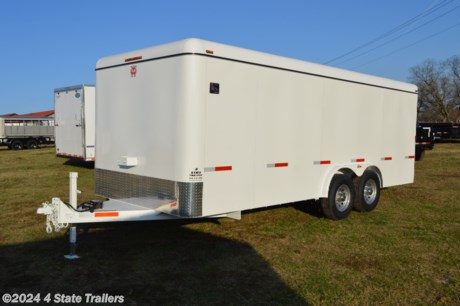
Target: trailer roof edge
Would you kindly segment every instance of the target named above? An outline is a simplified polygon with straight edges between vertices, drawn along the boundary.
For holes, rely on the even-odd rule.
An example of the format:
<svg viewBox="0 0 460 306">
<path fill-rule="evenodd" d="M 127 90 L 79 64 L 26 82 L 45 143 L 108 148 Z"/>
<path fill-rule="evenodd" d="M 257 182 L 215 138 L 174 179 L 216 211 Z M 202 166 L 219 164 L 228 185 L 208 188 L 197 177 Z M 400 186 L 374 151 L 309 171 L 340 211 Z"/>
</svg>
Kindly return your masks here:
<svg viewBox="0 0 460 306">
<path fill-rule="evenodd" d="M 298 59 L 290 58 L 219 43 L 193 38 L 183 40 L 151 47 L 128 52 L 102 58 L 96 64 L 96 71 L 126 65 L 132 65 L 141 62 L 163 59 L 181 55 L 193 54 L 205 55 L 211 57 L 224 59 L 272 68 L 340 80 L 349 81 L 353 83 L 371 85 L 378 87 L 392 89 L 417 94 L 417 87 L 413 84 L 381 77 L 323 65 Z"/>
<path fill-rule="evenodd" d="M 64 87 L 56 88 L 55 87 L 54 92 L 58 92 L 71 90 L 80 89 L 84 87 L 95 87 L 95 85 L 91 84 L 82 84 L 80 85 L 76 85 Z"/>
</svg>

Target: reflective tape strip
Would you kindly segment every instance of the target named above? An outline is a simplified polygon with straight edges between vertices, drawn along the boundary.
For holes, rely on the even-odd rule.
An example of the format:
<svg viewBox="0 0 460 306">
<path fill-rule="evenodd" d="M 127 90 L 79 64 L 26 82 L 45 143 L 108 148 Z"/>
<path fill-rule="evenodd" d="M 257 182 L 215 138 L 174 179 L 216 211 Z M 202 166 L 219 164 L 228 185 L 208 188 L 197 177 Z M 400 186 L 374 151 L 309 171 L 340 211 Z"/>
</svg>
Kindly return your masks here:
<svg viewBox="0 0 460 306">
<path fill-rule="evenodd" d="M 284 167 L 288 167 L 288 162 L 282 162 L 278 163 L 275 163 L 267 164 L 267 168 L 275 168 Z"/>
<path fill-rule="evenodd" d="M 226 171 L 230 171 L 232 170 L 232 166 L 217 166 L 215 167 L 206 167 L 204 168 L 204 172 L 209 172 Z"/>
<path fill-rule="evenodd" d="M 382 157 L 381 160 L 384 161 L 391 161 L 392 159 L 392 157 Z"/>
<path fill-rule="evenodd" d="M 409 155 L 411 156 L 405 156 L 406 159 L 413 159 L 416 157 L 413 155 Z"/>
<path fill-rule="evenodd" d="M 319 161 L 314 161 L 314 165 L 327 165 L 331 164 L 331 160 L 323 160 Z"/>
<path fill-rule="evenodd" d="M 57 153 L 57 156 L 61 156 L 70 157 L 82 158 L 83 159 L 84 157 L 80 155 L 71 154 L 63 153 Z"/>
<path fill-rule="evenodd" d="M 95 212 L 95 217 L 117 217 L 119 216 L 119 212 Z"/>
<path fill-rule="evenodd" d="M 217 166 L 219 167 L 215 167 L 215 171 L 230 171 L 232 170 L 232 166 Z"/>
<path fill-rule="evenodd" d="M 357 163 L 361 162 L 365 162 L 365 158 L 355 158 L 357 159 L 352 159 L 351 162 L 356 162 Z"/>
</svg>

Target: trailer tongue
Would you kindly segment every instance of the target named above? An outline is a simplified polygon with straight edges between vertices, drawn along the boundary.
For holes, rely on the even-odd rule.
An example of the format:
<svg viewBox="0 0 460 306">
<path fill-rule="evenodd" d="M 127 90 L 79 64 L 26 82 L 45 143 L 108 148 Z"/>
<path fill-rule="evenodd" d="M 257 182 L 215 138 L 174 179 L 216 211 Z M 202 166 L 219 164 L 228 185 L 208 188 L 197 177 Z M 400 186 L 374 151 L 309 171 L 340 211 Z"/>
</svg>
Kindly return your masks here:
<svg viewBox="0 0 460 306">
<path fill-rule="evenodd" d="M 47 233 L 58 232 L 70 226 L 70 234 L 69 238 L 70 248 L 70 254 L 64 256 L 68 259 L 76 259 L 80 257 L 76 253 L 76 247 L 77 235 L 76 228 L 77 224 L 88 223 L 119 222 L 161 220 L 179 219 L 184 218 L 171 213 L 177 208 L 177 200 L 173 198 L 156 197 L 121 199 L 111 199 L 104 201 L 94 200 L 77 205 L 77 197 L 80 192 L 77 188 L 78 173 L 72 171 L 69 175 L 69 204 L 56 197 L 52 199 L 51 203 L 48 202 L 42 203 L 42 207 L 37 209 L 37 214 L 46 215 L 46 229 Z M 226 217 L 240 220 L 241 216 L 241 212 L 234 212 L 209 217 L 213 218 Z"/>
</svg>

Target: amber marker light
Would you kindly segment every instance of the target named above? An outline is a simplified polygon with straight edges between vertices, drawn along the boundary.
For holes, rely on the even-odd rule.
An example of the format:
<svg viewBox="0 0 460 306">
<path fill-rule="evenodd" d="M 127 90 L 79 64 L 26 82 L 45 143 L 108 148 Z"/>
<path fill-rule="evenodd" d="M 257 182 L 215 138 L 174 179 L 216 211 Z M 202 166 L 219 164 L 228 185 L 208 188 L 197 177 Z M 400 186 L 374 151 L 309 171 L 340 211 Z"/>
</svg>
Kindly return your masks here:
<svg viewBox="0 0 460 306">
<path fill-rule="evenodd" d="M 129 62 L 142 59 L 142 56 L 138 56 L 134 57 L 125 59 L 125 62 Z"/>
</svg>

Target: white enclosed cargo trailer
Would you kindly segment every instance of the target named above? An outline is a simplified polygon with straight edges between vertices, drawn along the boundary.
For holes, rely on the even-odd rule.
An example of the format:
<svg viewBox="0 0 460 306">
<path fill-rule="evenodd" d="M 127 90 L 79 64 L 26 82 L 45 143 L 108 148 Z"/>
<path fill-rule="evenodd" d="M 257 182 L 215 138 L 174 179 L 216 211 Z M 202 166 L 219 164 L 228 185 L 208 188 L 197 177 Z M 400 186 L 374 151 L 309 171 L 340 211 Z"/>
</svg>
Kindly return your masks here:
<svg viewBox="0 0 460 306">
<path fill-rule="evenodd" d="M 78 85 L 69 87 L 59 88 L 54 90 L 55 115 L 55 133 L 56 155 L 61 156 L 82 159 L 86 161 L 95 161 L 95 89 L 94 85 Z"/>
<path fill-rule="evenodd" d="M 370 211 L 377 205 L 381 188 L 412 183 L 414 176 L 414 143 L 416 120 L 417 89 L 414 85 L 196 39 L 195 38 L 100 59 L 96 68 L 96 193 L 111 199 L 103 203 L 102 209 L 78 209 L 75 202 L 70 207 L 57 198 L 40 212 L 55 215 L 58 223 L 148 220 L 167 218 L 193 218 L 226 216 L 238 218 L 241 211 L 251 209 L 311 199 L 322 199 L 323 212 L 332 219 L 344 219 L 353 207 L 361 211 Z M 77 198 L 73 190 L 70 198 Z"/>
</svg>

